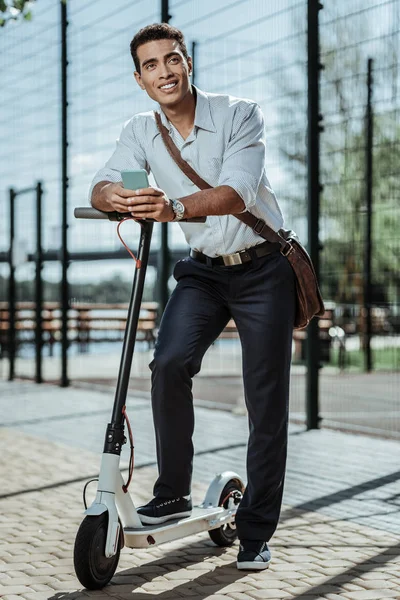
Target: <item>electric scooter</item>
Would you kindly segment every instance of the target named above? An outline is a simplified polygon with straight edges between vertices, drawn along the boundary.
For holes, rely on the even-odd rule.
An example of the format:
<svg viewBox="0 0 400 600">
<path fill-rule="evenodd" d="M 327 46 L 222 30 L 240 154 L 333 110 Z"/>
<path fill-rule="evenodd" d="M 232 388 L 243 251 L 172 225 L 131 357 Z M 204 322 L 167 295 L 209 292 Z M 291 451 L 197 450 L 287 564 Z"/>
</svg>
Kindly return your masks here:
<svg viewBox="0 0 400 600">
<path fill-rule="evenodd" d="M 101 589 L 111 580 L 117 567 L 121 548 L 125 545 L 130 548 L 145 548 L 206 531 L 214 543 L 222 547 L 232 545 L 236 539 L 235 515 L 244 491 L 244 484 L 237 474 L 229 471 L 216 475 L 209 486 L 202 504 L 193 508 L 191 516 L 155 525 L 142 525 L 128 489 L 133 469 L 133 443 L 130 425 L 126 413 L 125 406 L 147 265 L 154 220 L 137 220 L 141 227 L 133 285 L 129 306 L 111 422 L 107 426 L 96 495 L 92 505 L 85 510 L 85 517 L 77 532 L 74 549 L 74 565 L 76 574 L 81 584 L 88 589 Z M 107 213 L 89 207 L 75 208 L 75 218 L 106 219 L 113 221 L 120 221 L 131 218 L 131 214 Z M 126 419 L 131 447 L 128 483 L 124 482 L 119 466 L 122 447 L 127 440 L 123 431 Z M 190 219 L 199 222 L 204 219 Z"/>
</svg>

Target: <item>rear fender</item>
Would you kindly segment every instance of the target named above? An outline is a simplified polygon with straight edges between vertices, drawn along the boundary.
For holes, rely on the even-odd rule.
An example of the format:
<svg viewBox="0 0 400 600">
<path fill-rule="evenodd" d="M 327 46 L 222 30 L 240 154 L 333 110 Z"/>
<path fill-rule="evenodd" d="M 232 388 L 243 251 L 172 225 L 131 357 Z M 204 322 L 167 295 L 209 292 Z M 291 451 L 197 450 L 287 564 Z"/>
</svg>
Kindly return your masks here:
<svg viewBox="0 0 400 600">
<path fill-rule="evenodd" d="M 238 482 L 238 486 L 243 493 L 245 486 L 242 480 L 238 474 L 234 472 L 227 471 L 215 476 L 208 489 L 202 506 L 205 508 L 218 507 L 221 494 L 224 488 L 229 481 L 234 480 Z"/>
</svg>

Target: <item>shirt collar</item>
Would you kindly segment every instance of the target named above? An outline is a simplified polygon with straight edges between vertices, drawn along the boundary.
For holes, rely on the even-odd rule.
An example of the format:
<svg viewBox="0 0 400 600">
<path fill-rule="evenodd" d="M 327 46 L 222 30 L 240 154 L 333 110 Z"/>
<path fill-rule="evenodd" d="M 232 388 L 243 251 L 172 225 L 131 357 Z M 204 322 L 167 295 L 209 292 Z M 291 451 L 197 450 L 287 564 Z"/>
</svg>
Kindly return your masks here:
<svg viewBox="0 0 400 600">
<path fill-rule="evenodd" d="M 215 133 L 216 129 L 212 117 L 210 103 L 208 95 L 192 84 L 192 87 L 196 97 L 196 104 L 194 126 Z M 170 131 L 171 125 L 160 106 L 160 114 L 163 125 Z"/>
</svg>

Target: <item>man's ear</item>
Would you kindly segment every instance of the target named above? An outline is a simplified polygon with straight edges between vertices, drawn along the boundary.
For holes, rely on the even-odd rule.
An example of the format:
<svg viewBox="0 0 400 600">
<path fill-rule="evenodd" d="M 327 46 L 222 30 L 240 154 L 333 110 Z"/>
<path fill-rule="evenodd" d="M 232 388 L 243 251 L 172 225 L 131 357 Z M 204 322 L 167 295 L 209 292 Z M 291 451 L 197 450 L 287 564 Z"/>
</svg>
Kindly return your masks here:
<svg viewBox="0 0 400 600">
<path fill-rule="evenodd" d="M 189 75 L 191 74 L 193 70 L 193 66 L 192 59 L 191 57 L 188 57 L 187 62 L 189 70 Z"/>
<path fill-rule="evenodd" d="M 144 84 L 143 86 L 141 75 L 136 71 L 135 70 L 134 75 L 135 79 L 138 84 L 143 91 L 145 88 Z"/>
</svg>

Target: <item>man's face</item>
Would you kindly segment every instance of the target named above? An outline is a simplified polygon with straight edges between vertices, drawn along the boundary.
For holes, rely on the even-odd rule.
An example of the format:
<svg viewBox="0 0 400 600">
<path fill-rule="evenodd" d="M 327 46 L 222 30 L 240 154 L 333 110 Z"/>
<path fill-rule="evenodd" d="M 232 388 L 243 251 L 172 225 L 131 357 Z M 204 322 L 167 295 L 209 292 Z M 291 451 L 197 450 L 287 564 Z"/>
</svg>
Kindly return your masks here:
<svg viewBox="0 0 400 600">
<path fill-rule="evenodd" d="M 135 72 L 135 78 L 141 88 L 146 91 L 149 96 L 158 103 L 167 107 L 177 105 L 183 99 L 190 89 L 189 75 L 192 69 L 192 64 L 190 56 L 187 62 L 180 49 L 179 44 L 176 40 L 165 39 L 161 40 L 148 42 L 138 47 L 137 54 L 141 68 L 141 73 Z"/>
</svg>

